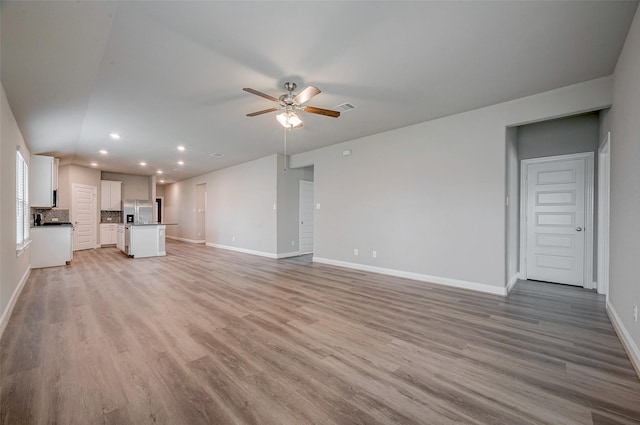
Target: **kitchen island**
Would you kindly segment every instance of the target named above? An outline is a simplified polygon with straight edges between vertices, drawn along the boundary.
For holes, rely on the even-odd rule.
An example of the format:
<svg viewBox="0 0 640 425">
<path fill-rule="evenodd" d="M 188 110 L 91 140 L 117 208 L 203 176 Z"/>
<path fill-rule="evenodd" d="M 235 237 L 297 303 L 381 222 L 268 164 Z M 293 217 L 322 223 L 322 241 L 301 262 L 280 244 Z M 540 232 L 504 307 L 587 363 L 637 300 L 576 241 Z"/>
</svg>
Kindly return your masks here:
<svg viewBox="0 0 640 425">
<path fill-rule="evenodd" d="M 160 256 L 166 256 L 165 242 L 166 226 L 171 224 L 156 223 L 156 224 L 118 224 L 117 246 L 122 252 L 131 257 L 136 258 L 140 258 Z"/>
</svg>

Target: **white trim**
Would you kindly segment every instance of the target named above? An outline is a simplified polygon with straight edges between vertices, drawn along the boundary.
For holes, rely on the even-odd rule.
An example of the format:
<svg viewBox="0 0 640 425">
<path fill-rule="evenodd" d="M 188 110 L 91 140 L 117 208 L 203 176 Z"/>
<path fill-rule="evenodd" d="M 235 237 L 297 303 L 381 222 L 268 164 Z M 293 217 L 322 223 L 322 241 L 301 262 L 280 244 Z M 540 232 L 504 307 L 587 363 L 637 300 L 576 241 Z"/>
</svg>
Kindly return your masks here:
<svg viewBox="0 0 640 425">
<path fill-rule="evenodd" d="M 508 295 L 511 291 L 519 279 L 519 273 L 515 273 L 509 280 L 506 286 L 506 294 Z"/>
<path fill-rule="evenodd" d="M 597 265 L 597 285 L 594 286 L 599 294 L 605 294 L 608 301 L 609 283 L 609 266 L 610 256 L 609 252 L 610 234 L 610 170 L 610 131 L 607 135 L 598 151 L 598 236 Z"/>
<path fill-rule="evenodd" d="M 475 282 L 453 279 L 397 270 L 341 261 L 326 258 L 314 257 L 313 262 L 348 268 L 404 278 L 447 286 L 477 291 L 494 295 L 507 296 L 506 287 L 496 286 Z"/>
<path fill-rule="evenodd" d="M 296 257 L 302 255 L 300 252 L 296 251 L 295 252 L 291 252 L 275 254 L 277 259 L 286 258 Z"/>
<path fill-rule="evenodd" d="M 203 240 L 195 240 L 184 238 L 179 237 L 175 236 L 168 235 L 164 236 L 169 239 L 177 240 L 179 241 L 191 243 L 204 243 L 207 241 Z"/>
<path fill-rule="evenodd" d="M 5 309 L 0 318 L 0 338 L 1 338 L 8 323 L 16 303 L 30 275 L 31 267 L 29 266 L 22 277 L 15 289 Z"/>
<path fill-rule="evenodd" d="M 606 311 L 617 335 L 626 351 L 639 379 L 640 377 L 640 349 L 624 326 L 612 304 L 607 299 L 606 306 Z"/>
<path fill-rule="evenodd" d="M 242 248 L 224 245 L 212 243 L 206 243 L 206 246 L 223 249 L 242 253 L 275 259 L 278 258 L 277 254 L 270 253 Z"/>
<path fill-rule="evenodd" d="M 526 216 L 528 192 L 527 182 L 528 170 L 528 165 L 532 164 L 559 161 L 581 159 L 585 160 L 585 198 L 586 204 L 584 232 L 590 232 L 585 238 L 585 252 L 583 271 L 583 287 L 587 289 L 593 289 L 593 260 L 594 254 L 593 239 L 594 220 L 593 216 L 594 208 L 594 156 L 593 152 L 580 153 L 536 158 L 521 160 L 520 205 L 520 262 L 519 271 L 520 279 L 527 280 L 527 275 L 526 258 L 527 236 Z"/>
</svg>

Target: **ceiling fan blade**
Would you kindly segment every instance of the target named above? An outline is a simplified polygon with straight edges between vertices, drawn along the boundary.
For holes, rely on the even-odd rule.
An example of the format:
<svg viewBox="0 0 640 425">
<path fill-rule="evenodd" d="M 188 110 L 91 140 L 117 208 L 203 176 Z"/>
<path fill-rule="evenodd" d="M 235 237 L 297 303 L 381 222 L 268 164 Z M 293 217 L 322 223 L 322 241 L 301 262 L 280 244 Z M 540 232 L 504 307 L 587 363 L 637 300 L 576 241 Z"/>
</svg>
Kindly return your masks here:
<svg viewBox="0 0 640 425">
<path fill-rule="evenodd" d="M 271 108 L 255 112 L 247 114 L 246 115 L 246 116 L 251 117 L 267 113 L 272 112 L 279 110 L 279 108 L 275 107 L 273 108 Z"/>
<path fill-rule="evenodd" d="M 272 101 L 274 102 L 278 102 L 278 99 L 274 97 L 251 88 L 243 88 L 244 91 L 257 95 Z"/>
<path fill-rule="evenodd" d="M 336 118 L 340 116 L 340 112 L 338 111 L 331 110 L 310 106 L 306 106 L 304 109 L 305 112 L 313 113 Z"/>
<path fill-rule="evenodd" d="M 293 100 L 295 104 L 299 105 L 304 103 L 321 92 L 317 87 L 311 86 L 306 87 L 302 92 L 295 96 Z"/>
</svg>

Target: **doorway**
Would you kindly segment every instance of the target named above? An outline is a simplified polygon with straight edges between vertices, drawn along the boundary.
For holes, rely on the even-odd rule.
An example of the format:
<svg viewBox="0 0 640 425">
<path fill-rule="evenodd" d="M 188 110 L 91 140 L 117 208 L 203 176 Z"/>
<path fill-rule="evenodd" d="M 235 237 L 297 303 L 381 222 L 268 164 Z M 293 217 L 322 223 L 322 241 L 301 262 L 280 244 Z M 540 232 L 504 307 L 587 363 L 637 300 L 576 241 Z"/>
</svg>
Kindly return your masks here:
<svg viewBox="0 0 640 425">
<path fill-rule="evenodd" d="M 313 237 L 314 215 L 314 181 L 299 180 L 299 253 L 300 255 L 313 253 Z"/>
<path fill-rule="evenodd" d="M 591 288 L 593 280 L 593 190 L 594 156 L 592 152 L 531 159 L 521 161 L 521 278 L 573 285 Z"/>
<path fill-rule="evenodd" d="M 196 240 L 201 243 L 206 241 L 205 224 L 206 200 L 206 183 L 196 184 L 196 226 L 195 230 L 196 236 Z"/>
<path fill-rule="evenodd" d="M 159 223 L 164 223 L 163 218 L 164 220 L 164 197 L 162 196 L 157 196 L 155 200 L 155 205 L 157 221 Z"/>
<path fill-rule="evenodd" d="M 74 226 L 73 239 L 73 250 L 76 251 L 96 248 L 96 224 L 97 220 L 96 216 L 97 202 L 97 187 L 73 183 L 72 186 L 72 221 Z"/>
</svg>

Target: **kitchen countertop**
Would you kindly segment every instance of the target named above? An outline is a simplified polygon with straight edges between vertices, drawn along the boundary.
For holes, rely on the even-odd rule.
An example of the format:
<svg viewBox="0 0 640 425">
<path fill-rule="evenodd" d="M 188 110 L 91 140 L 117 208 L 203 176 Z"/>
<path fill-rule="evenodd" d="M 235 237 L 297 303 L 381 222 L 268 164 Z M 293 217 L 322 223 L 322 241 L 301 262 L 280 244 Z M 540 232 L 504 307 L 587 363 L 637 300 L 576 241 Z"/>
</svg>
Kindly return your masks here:
<svg viewBox="0 0 640 425">
<path fill-rule="evenodd" d="M 152 226 L 163 225 L 167 226 L 170 225 L 179 225 L 176 223 L 157 223 L 141 224 L 125 223 L 121 223 L 124 224 L 132 226 Z"/>
<path fill-rule="evenodd" d="M 73 227 L 73 223 L 66 223 L 48 222 L 38 226 L 33 226 L 32 224 L 31 229 L 36 228 L 50 228 L 69 227 Z"/>
</svg>

